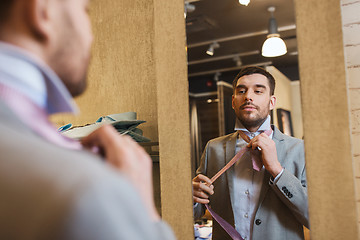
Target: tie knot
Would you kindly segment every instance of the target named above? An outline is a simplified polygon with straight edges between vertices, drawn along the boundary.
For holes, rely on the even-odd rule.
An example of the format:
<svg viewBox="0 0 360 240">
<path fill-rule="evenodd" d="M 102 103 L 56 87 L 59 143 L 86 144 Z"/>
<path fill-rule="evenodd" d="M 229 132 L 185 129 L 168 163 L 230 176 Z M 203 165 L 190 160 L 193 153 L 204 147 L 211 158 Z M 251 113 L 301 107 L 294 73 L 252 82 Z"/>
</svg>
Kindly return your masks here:
<svg viewBox="0 0 360 240">
<path fill-rule="evenodd" d="M 265 132 L 268 136 L 270 136 L 272 132 L 271 128 L 270 130 L 261 130 L 257 132 L 258 134 L 251 132 L 239 130 L 238 132 L 240 137 L 247 142 L 251 142 L 249 141 L 257 135 Z"/>
</svg>

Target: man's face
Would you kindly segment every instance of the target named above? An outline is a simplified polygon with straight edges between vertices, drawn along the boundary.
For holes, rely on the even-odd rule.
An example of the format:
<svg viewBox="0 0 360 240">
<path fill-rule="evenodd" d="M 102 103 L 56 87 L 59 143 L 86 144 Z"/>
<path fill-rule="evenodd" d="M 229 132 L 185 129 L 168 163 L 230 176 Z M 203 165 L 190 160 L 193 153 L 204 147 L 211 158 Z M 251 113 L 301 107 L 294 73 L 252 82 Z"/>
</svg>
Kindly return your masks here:
<svg viewBox="0 0 360 240">
<path fill-rule="evenodd" d="M 54 23 L 56 30 L 51 38 L 52 44 L 49 63 L 50 67 L 56 72 L 73 96 L 77 96 L 85 90 L 86 86 L 87 71 L 90 60 L 90 52 L 92 40 L 93 40 L 90 20 L 88 14 L 89 0 L 52 0 L 55 2 Z"/>
<path fill-rule="evenodd" d="M 237 84 L 232 97 L 232 106 L 238 119 L 248 130 L 252 131 L 256 131 L 266 119 L 270 111 L 274 108 L 276 100 L 275 96 L 270 96 L 270 91 L 269 82 L 267 78 L 263 75 L 259 74 L 253 74 L 251 75 L 245 75 L 238 79 Z"/>
</svg>

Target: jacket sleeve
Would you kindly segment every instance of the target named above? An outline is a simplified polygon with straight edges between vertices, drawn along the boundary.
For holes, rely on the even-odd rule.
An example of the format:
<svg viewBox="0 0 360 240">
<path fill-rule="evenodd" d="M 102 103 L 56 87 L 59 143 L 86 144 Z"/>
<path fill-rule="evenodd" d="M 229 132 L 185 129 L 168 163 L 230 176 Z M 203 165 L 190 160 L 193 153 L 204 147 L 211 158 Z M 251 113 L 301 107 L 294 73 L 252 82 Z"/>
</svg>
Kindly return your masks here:
<svg viewBox="0 0 360 240">
<path fill-rule="evenodd" d="M 94 240 L 98 239 L 107 240 L 114 240 L 112 239 L 125 240 L 129 239 L 136 240 L 150 239 L 153 240 L 174 240 L 175 237 L 170 227 L 163 221 L 153 222 L 150 218 L 139 195 L 125 178 L 108 178 L 106 179 L 98 179 L 78 192 L 70 208 L 66 222 L 63 239 L 72 240 Z"/>
<path fill-rule="evenodd" d="M 286 155 L 287 159 L 285 158 L 284 171 L 278 180 L 274 184 L 270 183 L 271 187 L 284 204 L 289 208 L 299 222 L 306 227 L 309 228 L 308 204 L 307 187 L 306 174 L 303 142 L 301 141 L 292 148 L 290 148 L 289 154 Z M 291 159 L 292 161 L 288 160 Z"/>
<path fill-rule="evenodd" d="M 196 171 L 196 175 L 201 174 L 207 176 L 207 174 L 208 154 L 210 146 L 210 142 L 208 142 L 202 155 L 199 168 Z M 194 213 L 194 218 L 196 219 L 200 219 L 205 213 L 205 207 L 203 204 L 195 203 L 193 207 Z"/>
</svg>

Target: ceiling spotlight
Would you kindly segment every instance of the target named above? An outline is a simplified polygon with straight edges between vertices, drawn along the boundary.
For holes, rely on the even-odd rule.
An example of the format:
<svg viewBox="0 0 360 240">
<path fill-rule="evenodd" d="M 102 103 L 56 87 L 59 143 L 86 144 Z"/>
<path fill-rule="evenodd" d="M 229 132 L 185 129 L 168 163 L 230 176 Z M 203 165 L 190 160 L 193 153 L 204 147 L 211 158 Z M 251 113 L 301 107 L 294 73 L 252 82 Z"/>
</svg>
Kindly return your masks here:
<svg viewBox="0 0 360 240">
<path fill-rule="evenodd" d="M 280 38 L 280 34 L 278 33 L 278 29 L 276 20 L 274 17 L 275 6 L 274 8 L 273 6 L 268 8 L 269 13 L 270 11 L 271 17 L 269 21 L 269 32 L 265 41 L 262 47 L 262 55 L 265 57 L 275 57 L 283 55 L 287 53 L 287 48 L 285 42 Z"/>
<path fill-rule="evenodd" d="M 214 81 L 217 82 L 219 81 L 219 77 L 221 76 L 221 72 L 216 72 L 214 76 Z"/>
<path fill-rule="evenodd" d="M 240 67 L 241 65 L 242 67 L 242 62 L 240 56 L 237 56 L 233 58 L 233 59 L 236 64 L 236 66 Z"/>
<path fill-rule="evenodd" d="M 250 0 L 239 0 L 239 2 L 241 5 L 248 6 L 248 5 L 250 2 Z"/>
<path fill-rule="evenodd" d="M 195 5 L 188 2 L 185 2 L 184 11 L 184 18 L 188 17 L 187 16 L 187 12 L 188 13 L 195 11 L 196 8 Z"/>
<path fill-rule="evenodd" d="M 212 45 L 211 43 L 207 51 L 206 52 L 208 55 L 213 56 L 214 54 L 214 49 L 219 48 L 220 46 L 217 42 L 213 42 Z"/>
<path fill-rule="evenodd" d="M 298 55 L 298 51 L 292 51 L 294 52 L 289 52 L 289 55 L 295 56 L 293 55 Z"/>
</svg>

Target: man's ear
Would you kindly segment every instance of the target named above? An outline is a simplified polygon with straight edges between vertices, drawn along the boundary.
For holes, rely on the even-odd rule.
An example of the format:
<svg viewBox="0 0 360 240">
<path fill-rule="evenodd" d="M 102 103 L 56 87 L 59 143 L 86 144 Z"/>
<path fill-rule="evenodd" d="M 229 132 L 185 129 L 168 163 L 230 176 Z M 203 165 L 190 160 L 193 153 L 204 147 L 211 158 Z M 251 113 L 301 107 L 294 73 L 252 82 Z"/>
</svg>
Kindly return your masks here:
<svg viewBox="0 0 360 240">
<path fill-rule="evenodd" d="M 235 109 L 234 104 L 234 99 L 235 97 L 233 93 L 232 98 L 232 109 Z"/>
<path fill-rule="evenodd" d="M 270 106 L 270 110 L 273 110 L 275 108 L 276 102 L 276 98 L 273 94 L 270 98 L 270 104 L 269 102 Z"/>
<path fill-rule="evenodd" d="M 23 11 L 26 15 L 24 16 L 27 24 L 29 28 L 28 28 L 35 37 L 39 40 L 43 41 L 48 39 L 53 27 L 50 16 L 51 10 L 50 8 L 52 0 L 26 0 L 24 4 L 26 9 L 27 10 Z"/>
</svg>

